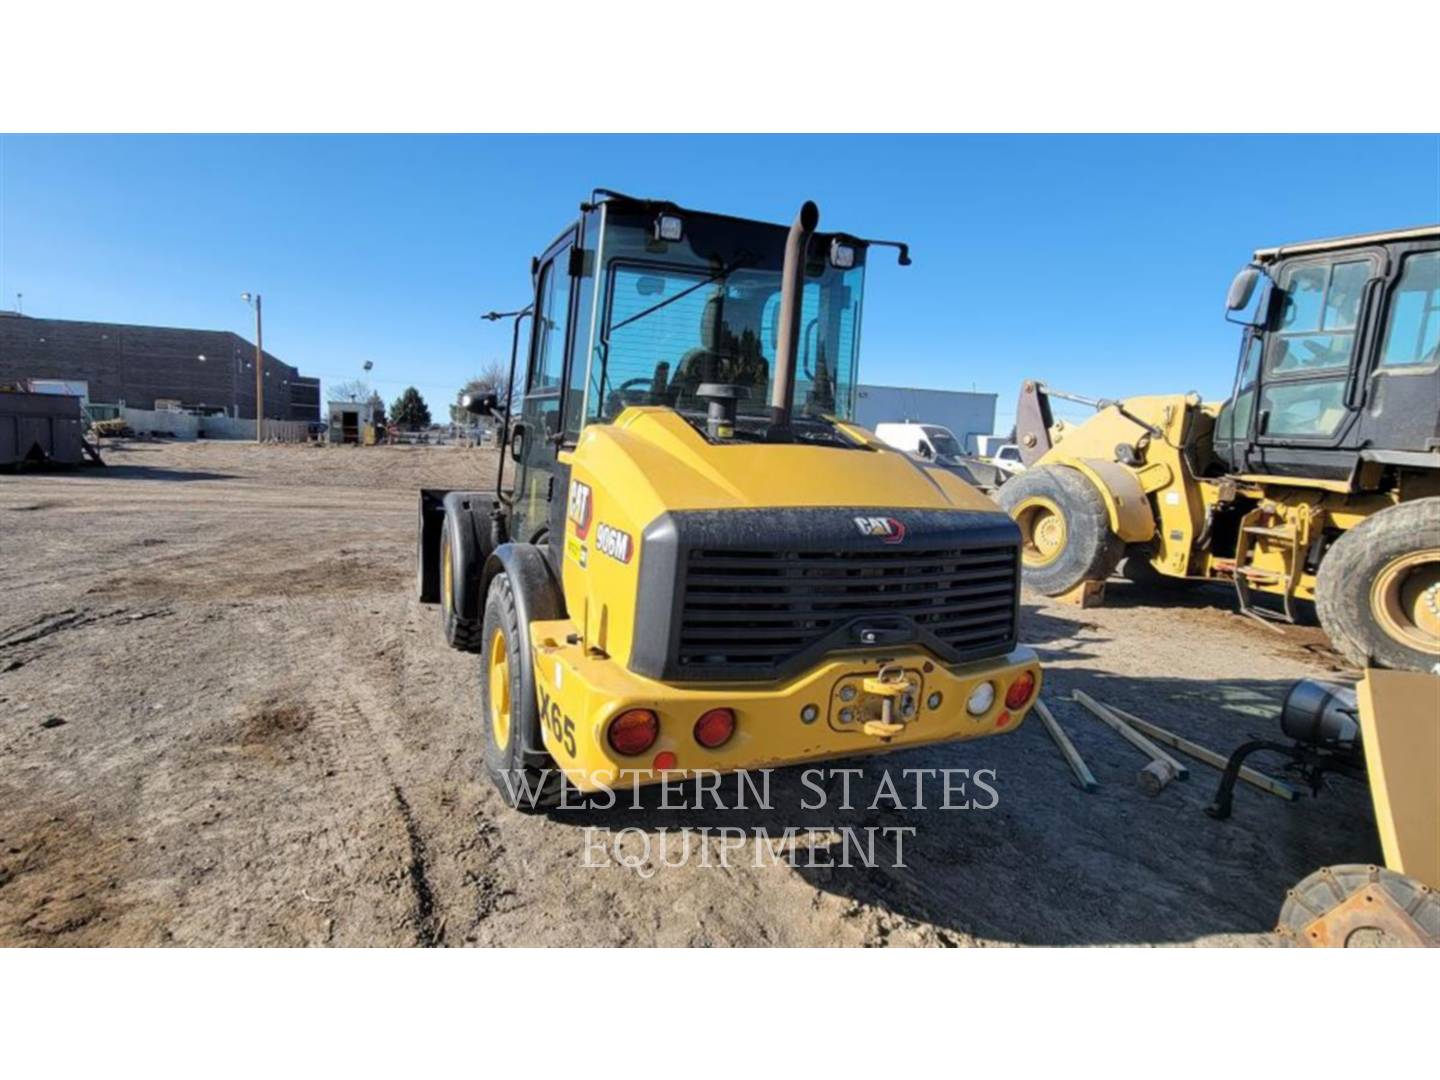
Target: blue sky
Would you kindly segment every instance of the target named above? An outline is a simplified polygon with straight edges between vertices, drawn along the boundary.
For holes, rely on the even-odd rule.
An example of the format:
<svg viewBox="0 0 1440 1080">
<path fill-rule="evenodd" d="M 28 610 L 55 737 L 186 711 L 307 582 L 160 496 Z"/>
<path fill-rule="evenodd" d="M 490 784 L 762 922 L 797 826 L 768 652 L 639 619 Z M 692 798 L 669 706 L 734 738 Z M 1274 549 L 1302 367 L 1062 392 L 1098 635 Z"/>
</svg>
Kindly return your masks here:
<svg viewBox="0 0 1440 1080">
<path fill-rule="evenodd" d="M 1221 315 L 1227 282 L 1256 246 L 1440 220 L 1440 138 L 1434 137 L 30 137 L 0 136 L 0 307 L 13 307 L 20 291 L 27 315 L 232 329 L 250 338 L 252 320 L 239 292 L 258 289 L 265 297 L 267 350 L 328 382 L 357 377 L 365 360 L 374 361 L 370 381 L 390 401 L 413 382 L 434 405 L 493 357 L 508 357 L 508 333 L 478 316 L 527 301 L 529 260 L 560 230 L 592 187 L 603 186 L 733 214 L 788 221 L 805 197 L 820 203 L 823 227 L 910 241 L 915 264 L 903 270 L 879 254 L 867 278 L 861 381 L 998 392 L 1001 427 L 1008 427 L 1020 379 L 1034 375 L 1065 389 L 1099 396 L 1194 389 L 1218 398 L 1228 392 L 1238 337 Z"/>
</svg>

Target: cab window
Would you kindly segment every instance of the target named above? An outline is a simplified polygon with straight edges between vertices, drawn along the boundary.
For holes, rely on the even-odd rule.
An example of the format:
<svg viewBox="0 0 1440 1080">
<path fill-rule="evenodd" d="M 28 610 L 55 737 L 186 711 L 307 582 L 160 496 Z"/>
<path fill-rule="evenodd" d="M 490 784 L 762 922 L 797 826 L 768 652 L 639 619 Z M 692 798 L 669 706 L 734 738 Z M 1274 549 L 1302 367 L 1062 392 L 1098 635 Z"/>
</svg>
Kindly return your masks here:
<svg viewBox="0 0 1440 1080">
<path fill-rule="evenodd" d="M 1383 367 L 1434 366 L 1440 358 L 1440 250 L 1409 255 L 1404 261 L 1400 281 L 1391 299 L 1389 315 L 1380 362 Z"/>
<path fill-rule="evenodd" d="M 558 393 L 564 365 L 564 352 L 570 307 L 571 279 L 567 271 L 568 247 L 546 263 L 542 269 L 538 292 L 539 303 L 536 312 L 534 335 L 535 342 L 529 391 L 533 393 Z"/>
<path fill-rule="evenodd" d="M 1283 271 L 1280 284 L 1282 293 L 1279 327 L 1272 336 L 1274 342 L 1267 365 L 1267 374 L 1278 377 L 1301 376 L 1315 372 L 1348 368 L 1353 354 L 1360 307 L 1371 272 L 1371 261 L 1366 258 L 1325 264 L 1303 264 L 1290 267 Z"/>
<path fill-rule="evenodd" d="M 1235 396 L 1223 406 L 1217 425 L 1217 437 L 1221 440 L 1248 439 L 1255 395 L 1255 386 L 1259 371 L 1263 342 L 1260 337 L 1250 337 L 1237 382 Z"/>
</svg>

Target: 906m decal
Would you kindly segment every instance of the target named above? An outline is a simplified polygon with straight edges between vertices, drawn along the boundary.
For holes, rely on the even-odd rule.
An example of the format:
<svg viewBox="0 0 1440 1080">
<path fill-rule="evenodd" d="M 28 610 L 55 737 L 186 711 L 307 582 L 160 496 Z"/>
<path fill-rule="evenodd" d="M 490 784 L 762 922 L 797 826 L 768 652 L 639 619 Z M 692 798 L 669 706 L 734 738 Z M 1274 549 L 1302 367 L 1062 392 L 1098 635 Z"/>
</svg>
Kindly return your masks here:
<svg viewBox="0 0 1440 1080">
<path fill-rule="evenodd" d="M 619 562 L 628 564 L 633 554 L 633 540 L 629 534 L 602 522 L 598 525 L 595 541 L 595 549 Z"/>
</svg>

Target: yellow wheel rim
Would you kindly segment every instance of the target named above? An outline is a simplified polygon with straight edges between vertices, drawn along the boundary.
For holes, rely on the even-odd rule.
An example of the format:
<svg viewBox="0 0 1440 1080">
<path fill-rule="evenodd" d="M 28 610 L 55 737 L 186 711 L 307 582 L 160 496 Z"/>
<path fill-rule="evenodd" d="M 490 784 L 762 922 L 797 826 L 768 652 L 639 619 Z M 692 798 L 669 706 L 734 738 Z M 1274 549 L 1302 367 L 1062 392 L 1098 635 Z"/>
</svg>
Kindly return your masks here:
<svg viewBox="0 0 1440 1080">
<path fill-rule="evenodd" d="M 1385 565 L 1377 575 L 1371 589 L 1371 608 L 1377 621 L 1388 636 L 1409 647 L 1424 652 L 1440 655 L 1440 549 L 1424 549 L 1400 556 Z"/>
<path fill-rule="evenodd" d="M 1026 566 L 1042 566 L 1050 564 L 1058 558 L 1066 546 L 1068 532 L 1064 516 L 1058 505 L 1049 498 L 1035 497 L 1023 501 L 1013 508 L 1012 514 L 1022 533 L 1022 559 Z"/>
<path fill-rule="evenodd" d="M 453 561 L 448 536 L 442 541 L 441 558 L 441 583 L 442 601 L 444 609 L 448 614 L 452 609 L 453 605 L 452 589 L 453 585 Z"/>
<path fill-rule="evenodd" d="M 504 634 L 497 630 L 492 637 L 489 650 L 488 665 L 490 720 L 496 744 L 502 749 L 508 747 L 511 725 L 511 709 L 508 652 Z"/>
</svg>

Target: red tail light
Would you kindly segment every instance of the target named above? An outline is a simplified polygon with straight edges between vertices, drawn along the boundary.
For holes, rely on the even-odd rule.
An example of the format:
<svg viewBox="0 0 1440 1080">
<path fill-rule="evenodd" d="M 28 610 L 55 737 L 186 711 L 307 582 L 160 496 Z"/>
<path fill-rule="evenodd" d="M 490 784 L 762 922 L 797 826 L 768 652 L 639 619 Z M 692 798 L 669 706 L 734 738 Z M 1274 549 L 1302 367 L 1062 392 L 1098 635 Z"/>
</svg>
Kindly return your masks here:
<svg viewBox="0 0 1440 1080">
<path fill-rule="evenodd" d="M 632 709 L 621 713 L 610 723 L 607 734 L 610 745 L 617 753 L 627 756 L 634 756 L 644 753 L 653 745 L 658 736 L 658 717 L 653 711 L 646 709 Z"/>
<path fill-rule="evenodd" d="M 1033 672 L 1027 670 L 1022 672 L 1008 688 L 1005 697 L 1005 706 L 1010 709 L 1018 709 L 1024 706 L 1030 699 L 1035 689 L 1036 681 Z"/>
<path fill-rule="evenodd" d="M 736 724 L 735 712 L 728 708 L 715 708 L 704 713 L 695 724 L 694 737 L 700 745 L 712 749 L 720 747 L 730 739 L 734 732 Z"/>
</svg>

